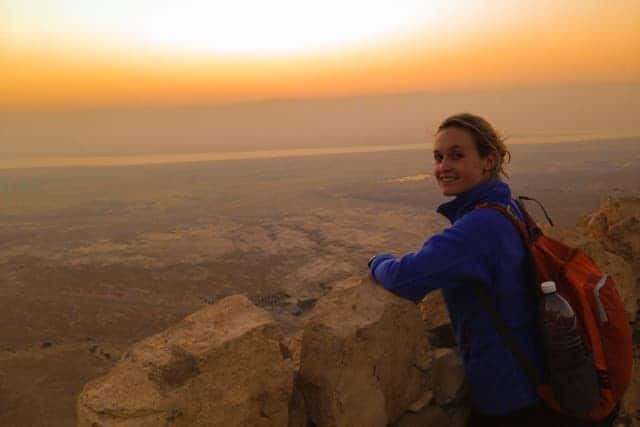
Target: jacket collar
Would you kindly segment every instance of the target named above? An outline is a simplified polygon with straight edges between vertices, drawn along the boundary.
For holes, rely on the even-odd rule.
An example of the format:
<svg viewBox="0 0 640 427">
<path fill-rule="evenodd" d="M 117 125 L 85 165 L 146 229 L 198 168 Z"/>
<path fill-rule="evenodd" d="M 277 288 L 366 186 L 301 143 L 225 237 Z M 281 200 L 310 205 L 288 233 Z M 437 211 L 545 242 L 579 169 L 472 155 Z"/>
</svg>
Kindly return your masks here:
<svg viewBox="0 0 640 427">
<path fill-rule="evenodd" d="M 452 200 L 443 204 L 438 207 L 437 212 L 443 215 L 453 223 L 466 213 L 474 208 L 478 203 L 487 202 L 505 204 L 509 204 L 511 200 L 511 192 L 507 184 L 497 178 L 485 181 L 468 191 L 457 196 Z"/>
</svg>

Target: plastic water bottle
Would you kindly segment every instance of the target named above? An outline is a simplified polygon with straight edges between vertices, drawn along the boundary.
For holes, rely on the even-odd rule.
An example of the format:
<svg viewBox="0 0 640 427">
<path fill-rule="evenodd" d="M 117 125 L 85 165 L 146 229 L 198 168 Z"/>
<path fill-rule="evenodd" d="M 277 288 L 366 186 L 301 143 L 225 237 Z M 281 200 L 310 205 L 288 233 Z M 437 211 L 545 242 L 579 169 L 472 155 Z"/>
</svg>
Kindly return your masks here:
<svg viewBox="0 0 640 427">
<path fill-rule="evenodd" d="M 582 338 L 582 329 L 571 306 L 557 291 L 555 282 L 550 281 L 542 283 L 541 288 L 544 295 L 541 310 L 543 330 L 545 336 L 550 368 L 555 369 L 571 369 L 581 364 L 589 356 Z"/>
<path fill-rule="evenodd" d="M 557 291 L 555 282 L 549 281 L 541 284 L 541 289 L 544 294 L 540 308 L 540 314 L 549 370 L 549 381 L 554 392 L 554 396 L 562 408 L 572 414 L 585 414 L 600 401 L 600 394 L 597 374 L 594 362 L 588 349 L 583 340 L 583 332 L 579 320 L 571 306 Z"/>
</svg>

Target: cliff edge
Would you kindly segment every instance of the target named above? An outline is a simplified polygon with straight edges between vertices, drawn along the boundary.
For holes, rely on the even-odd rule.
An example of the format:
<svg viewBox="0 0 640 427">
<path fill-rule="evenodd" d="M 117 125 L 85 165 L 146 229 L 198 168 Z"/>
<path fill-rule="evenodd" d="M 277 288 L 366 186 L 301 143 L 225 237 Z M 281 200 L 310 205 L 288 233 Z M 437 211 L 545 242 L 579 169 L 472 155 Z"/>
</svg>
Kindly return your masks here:
<svg viewBox="0 0 640 427">
<path fill-rule="evenodd" d="M 418 306 L 394 296 L 364 276 L 339 283 L 307 314 L 303 329 L 287 338 L 270 313 L 255 306 L 243 295 L 228 297 L 187 317 L 177 325 L 131 346 L 109 373 L 88 383 L 77 400 L 78 426 L 106 427 L 161 426 L 388 426 L 464 426 L 467 414 L 463 371 L 449 335 L 448 317 L 439 292 L 431 294 Z M 611 198 L 604 201 L 597 212 L 580 218 L 575 229 L 545 229 L 548 234 L 586 251 L 602 269 L 614 277 L 625 304 L 627 315 L 634 328 L 634 371 L 632 383 L 624 398 L 621 415 L 616 425 L 640 427 L 640 325 L 637 317 L 640 292 L 640 198 Z"/>
</svg>

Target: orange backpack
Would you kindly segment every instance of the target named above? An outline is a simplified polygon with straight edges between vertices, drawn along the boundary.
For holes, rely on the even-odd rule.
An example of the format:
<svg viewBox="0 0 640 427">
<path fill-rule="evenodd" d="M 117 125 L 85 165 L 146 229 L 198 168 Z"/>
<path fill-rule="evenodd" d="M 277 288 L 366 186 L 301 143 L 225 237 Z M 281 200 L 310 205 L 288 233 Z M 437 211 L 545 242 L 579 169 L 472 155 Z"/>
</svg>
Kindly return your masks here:
<svg viewBox="0 0 640 427">
<path fill-rule="evenodd" d="M 632 361 L 632 333 L 622 300 L 615 286 L 613 278 L 602 272 L 591 258 L 579 249 L 570 247 L 563 243 L 544 235 L 541 230 L 526 210 L 521 200 L 537 200 L 522 196 L 515 202 L 523 214 L 525 221 L 520 220 L 511 207 L 498 204 L 482 203 L 475 208 L 491 208 L 497 210 L 510 220 L 518 229 L 530 254 L 531 262 L 537 285 L 546 281 L 555 281 L 558 293 L 568 301 L 582 325 L 586 342 L 597 369 L 600 397 L 600 401 L 586 413 L 578 414 L 571 414 L 561 408 L 556 399 L 552 388 L 547 378 L 539 378 L 520 350 L 514 347 L 515 342 L 510 335 L 506 325 L 485 295 L 481 295 L 495 323 L 507 346 L 514 354 L 538 389 L 538 393 L 549 407 L 559 412 L 589 421 L 600 421 L 612 412 L 621 399 L 631 379 Z M 542 295 L 541 290 L 536 286 L 538 297 Z M 552 223 L 545 211 L 545 217 Z"/>
</svg>

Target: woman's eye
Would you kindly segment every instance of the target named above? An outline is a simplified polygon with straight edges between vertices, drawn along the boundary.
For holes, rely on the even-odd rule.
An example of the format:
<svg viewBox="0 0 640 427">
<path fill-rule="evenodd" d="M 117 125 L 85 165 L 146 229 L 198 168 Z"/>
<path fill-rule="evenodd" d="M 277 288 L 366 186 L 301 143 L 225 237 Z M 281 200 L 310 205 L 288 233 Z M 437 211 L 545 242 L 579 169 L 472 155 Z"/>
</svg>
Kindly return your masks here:
<svg viewBox="0 0 640 427">
<path fill-rule="evenodd" d="M 463 154 L 459 152 L 453 152 L 451 156 L 454 160 L 458 160 L 462 158 L 463 158 Z"/>
<path fill-rule="evenodd" d="M 442 155 L 438 153 L 434 153 L 433 157 L 436 162 L 438 162 L 442 161 Z"/>
</svg>

